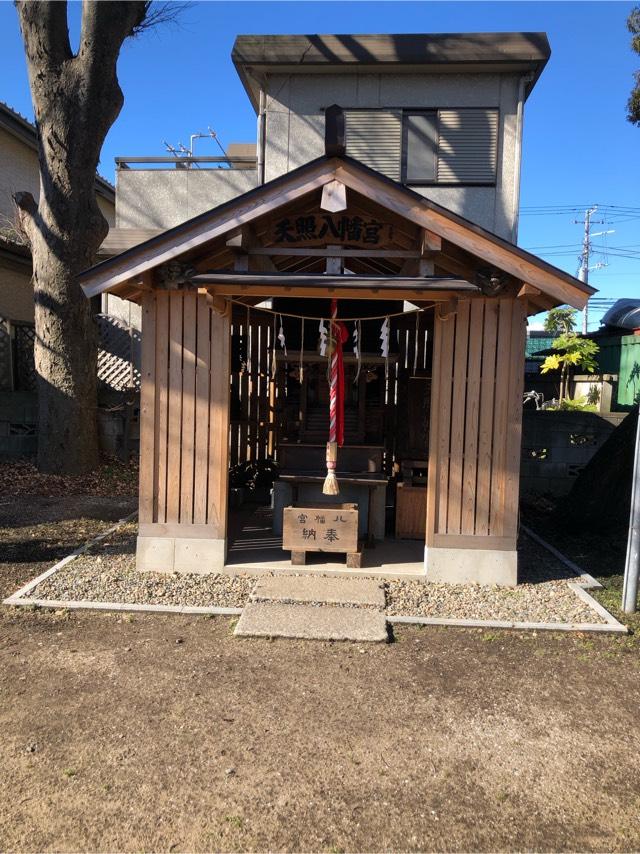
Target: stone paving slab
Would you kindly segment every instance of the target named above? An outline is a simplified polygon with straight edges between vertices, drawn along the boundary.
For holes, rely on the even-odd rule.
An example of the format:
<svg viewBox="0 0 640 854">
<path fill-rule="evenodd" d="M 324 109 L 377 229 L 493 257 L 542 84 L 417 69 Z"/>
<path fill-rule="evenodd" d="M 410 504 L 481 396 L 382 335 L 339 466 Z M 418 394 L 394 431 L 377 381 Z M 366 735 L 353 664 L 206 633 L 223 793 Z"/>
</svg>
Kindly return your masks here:
<svg viewBox="0 0 640 854">
<path fill-rule="evenodd" d="M 320 603 L 327 604 L 371 606 L 383 609 L 385 605 L 385 595 L 383 585 L 376 580 L 344 578 L 336 578 L 308 575 L 276 575 L 259 577 L 250 598 L 255 601 L 275 601 L 297 603 Z"/>
<path fill-rule="evenodd" d="M 347 640 L 361 642 L 386 642 L 388 637 L 384 613 L 377 610 L 339 607 L 327 605 L 318 606 L 269 602 L 252 602 L 247 604 L 235 628 L 235 635 L 243 637 L 276 637 L 330 640 Z"/>
</svg>

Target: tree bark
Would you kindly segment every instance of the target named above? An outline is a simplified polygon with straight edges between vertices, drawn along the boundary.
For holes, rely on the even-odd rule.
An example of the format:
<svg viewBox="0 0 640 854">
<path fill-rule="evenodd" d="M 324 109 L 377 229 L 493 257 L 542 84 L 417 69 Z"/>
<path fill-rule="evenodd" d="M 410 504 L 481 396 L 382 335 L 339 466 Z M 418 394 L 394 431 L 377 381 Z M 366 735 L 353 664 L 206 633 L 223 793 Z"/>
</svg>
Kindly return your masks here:
<svg viewBox="0 0 640 854">
<path fill-rule="evenodd" d="M 123 41 L 143 23 L 149 3 L 84 0 L 79 50 L 73 55 L 69 39 L 66 2 L 16 1 L 26 56 L 38 137 L 40 177 L 40 197 L 37 205 L 29 193 L 16 193 L 15 200 L 32 250 L 35 309 L 35 363 L 38 376 L 39 418 L 38 467 L 45 472 L 84 473 L 98 464 L 97 403 L 97 333 L 89 305 L 77 281 L 78 274 L 94 263 L 100 245 L 109 229 L 96 201 L 95 176 L 103 140 L 122 108 L 123 96 L 116 76 L 116 63 Z"/>
</svg>

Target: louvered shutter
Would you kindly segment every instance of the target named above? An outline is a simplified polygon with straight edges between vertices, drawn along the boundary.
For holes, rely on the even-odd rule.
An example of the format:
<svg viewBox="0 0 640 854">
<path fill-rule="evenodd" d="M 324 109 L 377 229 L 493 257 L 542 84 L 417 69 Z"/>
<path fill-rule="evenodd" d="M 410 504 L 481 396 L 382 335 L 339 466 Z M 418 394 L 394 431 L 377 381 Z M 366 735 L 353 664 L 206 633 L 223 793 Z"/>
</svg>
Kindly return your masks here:
<svg viewBox="0 0 640 854">
<path fill-rule="evenodd" d="M 357 160 L 396 181 L 400 181 L 402 128 L 402 116 L 400 110 L 345 110 L 346 151 L 347 155 Z"/>
<path fill-rule="evenodd" d="M 437 183 L 458 183 L 467 184 L 496 182 L 498 123 L 498 111 L 493 109 L 440 109 L 438 114 L 439 134 Z"/>
</svg>

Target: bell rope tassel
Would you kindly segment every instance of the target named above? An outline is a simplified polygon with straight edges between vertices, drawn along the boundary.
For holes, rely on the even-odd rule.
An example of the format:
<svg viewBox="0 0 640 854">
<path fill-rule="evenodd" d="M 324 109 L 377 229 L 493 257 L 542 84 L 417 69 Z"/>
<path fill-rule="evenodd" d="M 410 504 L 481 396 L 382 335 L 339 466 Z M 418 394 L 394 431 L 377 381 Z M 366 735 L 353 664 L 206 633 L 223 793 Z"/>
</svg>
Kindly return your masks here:
<svg viewBox="0 0 640 854">
<path fill-rule="evenodd" d="M 330 350 L 330 410 L 329 441 L 327 445 L 326 456 L 327 473 L 323 487 L 323 495 L 339 495 L 339 486 L 336 475 L 337 459 L 337 449 L 344 443 L 344 371 L 342 347 L 348 336 L 347 328 L 344 324 L 337 321 L 337 299 L 331 301 Z"/>
<path fill-rule="evenodd" d="M 328 495 L 339 495 L 339 484 L 336 476 L 337 458 L 337 443 L 329 441 L 327 445 L 326 454 L 326 462 L 327 472 L 323 486 L 323 494 Z"/>
</svg>

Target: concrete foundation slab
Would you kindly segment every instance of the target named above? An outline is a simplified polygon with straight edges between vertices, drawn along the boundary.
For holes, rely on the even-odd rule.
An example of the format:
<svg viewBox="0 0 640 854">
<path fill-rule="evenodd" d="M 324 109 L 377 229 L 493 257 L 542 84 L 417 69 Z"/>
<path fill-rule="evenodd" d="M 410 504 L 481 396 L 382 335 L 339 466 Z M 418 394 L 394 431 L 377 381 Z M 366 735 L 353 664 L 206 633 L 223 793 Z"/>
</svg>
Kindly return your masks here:
<svg viewBox="0 0 640 854">
<path fill-rule="evenodd" d="M 250 599 L 256 601 L 278 601 L 282 602 L 360 605 L 385 608 L 385 596 L 383 587 L 379 582 L 366 579 L 340 578 L 330 578 L 318 576 L 307 576 L 280 575 L 276 576 L 263 576 L 258 578 Z"/>
<path fill-rule="evenodd" d="M 513 586 L 517 586 L 517 551 L 481 549 L 463 549 L 426 547 L 425 554 L 426 581 L 458 584 L 471 584 Z"/>
<path fill-rule="evenodd" d="M 202 574 L 221 572 L 225 564 L 226 544 L 225 539 L 216 539 L 140 536 L 137 538 L 136 561 L 137 570 L 156 572 L 172 572 Z"/>
<path fill-rule="evenodd" d="M 363 642 L 386 642 L 388 637 L 384 613 L 378 610 L 343 607 L 326 605 L 320 606 L 266 602 L 250 602 L 245 608 L 239 620 L 234 633 L 241 637 L 274 637 Z"/>
</svg>

